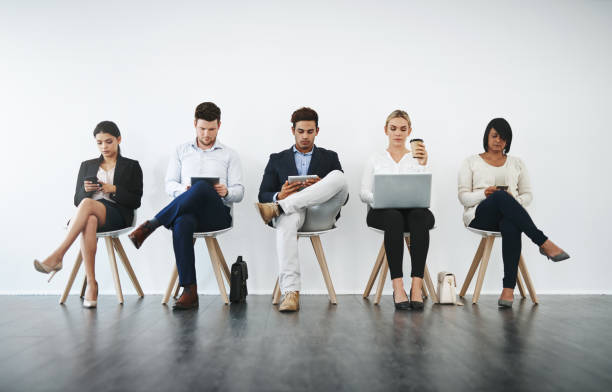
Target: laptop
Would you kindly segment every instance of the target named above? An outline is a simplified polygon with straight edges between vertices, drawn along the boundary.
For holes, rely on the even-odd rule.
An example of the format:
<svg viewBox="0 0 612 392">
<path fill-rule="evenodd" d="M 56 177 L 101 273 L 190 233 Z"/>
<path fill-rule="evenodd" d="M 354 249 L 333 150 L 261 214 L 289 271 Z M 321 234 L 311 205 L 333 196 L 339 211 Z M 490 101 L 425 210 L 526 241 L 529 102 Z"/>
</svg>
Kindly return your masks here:
<svg viewBox="0 0 612 392">
<path fill-rule="evenodd" d="M 375 174 L 373 190 L 374 200 L 372 208 L 430 208 L 431 187 L 432 173 L 411 173 L 409 174 Z"/>
</svg>

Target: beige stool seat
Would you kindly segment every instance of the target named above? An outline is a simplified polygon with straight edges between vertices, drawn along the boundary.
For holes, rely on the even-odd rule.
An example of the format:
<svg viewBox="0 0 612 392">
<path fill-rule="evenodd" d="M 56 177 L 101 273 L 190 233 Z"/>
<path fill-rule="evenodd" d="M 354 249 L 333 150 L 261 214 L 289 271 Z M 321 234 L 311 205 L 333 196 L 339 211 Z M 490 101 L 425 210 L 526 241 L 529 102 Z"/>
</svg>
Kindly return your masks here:
<svg viewBox="0 0 612 392">
<path fill-rule="evenodd" d="M 363 294 L 363 298 L 367 298 L 369 296 L 375 280 L 380 272 L 380 276 L 375 296 L 374 302 L 375 306 L 379 304 L 384 286 L 386 282 L 386 277 L 388 269 L 388 265 L 386 253 L 384 246 L 384 238 L 381 246 L 372 271 L 369 279 L 367 283 Z M 428 298 L 428 291 L 435 304 L 438 302 L 438 298 L 428 270 L 427 265 L 425 265 L 424 274 L 424 279 L 425 284 L 422 287 L 422 293 L 424 298 Z M 410 233 L 406 232 L 404 236 L 407 248 L 410 250 Z M 372 230 L 378 233 L 384 234 L 385 231 L 371 227 L 368 227 Z"/>
<path fill-rule="evenodd" d="M 229 299 L 225 287 L 223 279 L 224 274 L 229 287 L 230 283 L 230 272 L 216 237 L 221 234 L 228 232 L 233 228 L 233 221 L 232 226 L 221 230 L 206 232 L 196 232 L 193 236 L 193 240 L 194 246 L 197 238 L 204 238 L 209 254 L 212 266 L 219 288 L 220 294 L 225 304 L 229 304 Z M 177 298 L 179 290 L 178 273 L 176 263 L 174 263 L 173 269 L 169 283 L 161 303 L 163 306 L 167 304 L 174 288 L 174 294 L 173 298 Z"/>
<path fill-rule="evenodd" d="M 337 300 L 336 295 L 328 268 L 321 241 L 320 236 L 331 232 L 337 230 L 335 226 L 330 229 L 317 231 L 301 232 L 297 233 L 298 238 L 310 238 L 312 245 L 320 267 L 327 289 L 330 302 L 335 305 L 337 304 Z M 276 305 L 280 303 L 280 298 L 281 294 L 279 284 L 278 276 L 273 291 L 273 297 L 272 304 Z"/>
<path fill-rule="evenodd" d="M 143 297 L 144 294 L 137 279 L 129 260 L 120 241 L 119 236 L 128 232 L 134 228 L 136 221 L 136 212 L 131 226 L 119 230 L 97 233 L 96 238 L 104 238 L 109 257 L 109 261 L 114 282 L 118 303 L 123 304 L 124 300 L 116 261 L 115 250 L 118 254 L 131 281 L 139 297 Z M 69 279 L 59 302 L 60 304 L 64 304 L 68 296 L 81 265 L 83 259 L 81 251 L 79 251 Z M 80 297 L 83 298 L 86 289 L 87 281 L 85 276 L 82 287 Z"/>
<path fill-rule="evenodd" d="M 467 226 L 466 229 L 481 236 L 481 240 L 478 248 L 459 294 L 460 297 L 464 297 L 479 264 L 480 267 L 472 300 L 473 305 L 477 303 L 479 298 L 494 241 L 496 237 L 501 237 L 501 232 L 483 230 L 477 229 Z M 517 284 L 521 297 L 525 299 L 525 292 L 521 276 L 523 277 L 531 298 L 534 304 L 538 303 L 534 287 L 528 271 L 522 253 L 519 260 L 519 270 L 517 274 Z"/>
</svg>

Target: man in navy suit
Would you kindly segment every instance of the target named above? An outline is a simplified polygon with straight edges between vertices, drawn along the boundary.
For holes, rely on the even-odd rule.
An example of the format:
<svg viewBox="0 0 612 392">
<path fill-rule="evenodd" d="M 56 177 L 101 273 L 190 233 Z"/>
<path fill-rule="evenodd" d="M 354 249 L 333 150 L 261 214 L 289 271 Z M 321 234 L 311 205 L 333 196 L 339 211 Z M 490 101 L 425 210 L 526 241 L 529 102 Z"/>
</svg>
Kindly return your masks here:
<svg viewBox="0 0 612 392">
<path fill-rule="evenodd" d="M 319 132 L 317 112 L 310 108 L 304 107 L 294 112 L 291 119 L 295 144 L 290 148 L 275 154 L 271 154 L 260 187 L 257 206 L 265 223 L 272 222 L 276 230 L 277 251 L 279 264 L 279 286 L 284 295 L 279 311 L 299 311 L 300 277 L 297 238 L 297 232 L 301 229 L 305 231 L 313 231 L 331 228 L 338 216 L 341 208 L 348 198 L 348 186 L 336 152 L 315 146 L 314 141 Z M 318 177 L 299 182 L 288 183 L 288 176 L 298 176 L 314 175 Z"/>
</svg>

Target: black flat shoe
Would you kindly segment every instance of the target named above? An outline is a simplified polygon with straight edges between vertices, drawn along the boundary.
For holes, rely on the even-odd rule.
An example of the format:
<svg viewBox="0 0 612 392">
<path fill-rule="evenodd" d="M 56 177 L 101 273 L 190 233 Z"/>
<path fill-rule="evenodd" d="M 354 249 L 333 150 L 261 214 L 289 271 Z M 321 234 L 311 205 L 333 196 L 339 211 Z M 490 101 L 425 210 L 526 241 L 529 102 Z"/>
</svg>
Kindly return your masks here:
<svg viewBox="0 0 612 392">
<path fill-rule="evenodd" d="M 394 305 L 396 310 L 409 310 L 410 308 L 410 301 L 406 301 L 400 302 L 399 303 L 395 302 L 395 295 L 393 290 L 393 297 Z"/>
<path fill-rule="evenodd" d="M 417 301 L 411 300 L 410 303 L 411 308 L 415 310 L 423 310 L 424 306 L 424 303 L 421 301 Z M 412 286 L 411 289 L 411 296 L 409 297 L 412 297 Z"/>
</svg>

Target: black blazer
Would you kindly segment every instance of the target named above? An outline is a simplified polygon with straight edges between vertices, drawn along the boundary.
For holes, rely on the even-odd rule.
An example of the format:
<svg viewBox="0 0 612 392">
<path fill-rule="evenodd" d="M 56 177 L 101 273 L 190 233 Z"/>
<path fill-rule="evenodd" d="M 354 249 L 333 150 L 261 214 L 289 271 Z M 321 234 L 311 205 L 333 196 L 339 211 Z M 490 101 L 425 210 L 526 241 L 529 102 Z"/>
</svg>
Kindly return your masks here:
<svg viewBox="0 0 612 392">
<path fill-rule="evenodd" d="M 126 224 L 131 225 L 134 217 L 134 210 L 140 207 L 143 190 L 143 176 L 141 168 L 138 161 L 119 156 L 116 164 L 113 182 L 117 189 L 116 193 L 110 194 L 110 198 L 115 201 L 118 209 L 125 220 Z M 103 161 L 103 156 L 82 162 L 78 173 L 74 198 L 74 203 L 77 207 L 84 198 L 91 198 L 94 192 L 86 192 L 84 189 L 84 179 L 91 176 L 96 176 L 100 165 Z"/>
<path fill-rule="evenodd" d="M 294 156 L 293 145 L 292 147 L 279 153 L 271 154 L 267 165 L 265 169 L 258 196 L 259 202 L 272 202 L 274 194 L 280 191 L 282 186 L 289 176 L 294 176 L 298 174 Z M 337 153 L 333 151 L 314 146 L 311 160 L 307 175 L 317 175 L 322 179 L 330 172 L 334 170 L 342 170 Z"/>
</svg>

